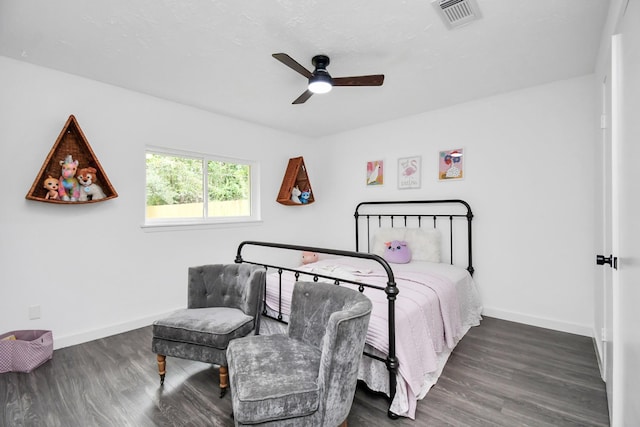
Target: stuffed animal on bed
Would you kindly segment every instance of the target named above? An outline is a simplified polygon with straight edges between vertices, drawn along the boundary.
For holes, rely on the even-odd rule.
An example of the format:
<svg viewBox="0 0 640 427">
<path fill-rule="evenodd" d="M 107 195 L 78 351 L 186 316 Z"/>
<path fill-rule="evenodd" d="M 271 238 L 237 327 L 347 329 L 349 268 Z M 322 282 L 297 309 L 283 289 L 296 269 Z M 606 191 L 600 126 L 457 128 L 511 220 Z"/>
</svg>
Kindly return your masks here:
<svg viewBox="0 0 640 427">
<path fill-rule="evenodd" d="M 393 241 L 385 243 L 385 250 L 383 258 L 388 262 L 393 263 L 400 264 L 409 263 L 411 260 L 411 252 L 408 245 L 406 241 L 393 240 Z"/>
<path fill-rule="evenodd" d="M 318 254 L 314 252 L 304 251 L 302 253 L 302 263 L 306 265 L 318 261 Z"/>
</svg>

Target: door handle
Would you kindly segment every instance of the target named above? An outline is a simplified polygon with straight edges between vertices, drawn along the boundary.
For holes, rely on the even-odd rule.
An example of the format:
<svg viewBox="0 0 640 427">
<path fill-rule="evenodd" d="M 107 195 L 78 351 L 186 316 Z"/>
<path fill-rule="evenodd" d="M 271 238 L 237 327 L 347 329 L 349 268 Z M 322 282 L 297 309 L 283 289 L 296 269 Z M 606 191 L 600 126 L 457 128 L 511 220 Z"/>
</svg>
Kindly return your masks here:
<svg viewBox="0 0 640 427">
<path fill-rule="evenodd" d="M 617 269 L 617 258 L 612 255 L 608 257 L 607 257 L 603 255 L 596 255 L 596 261 L 597 265 L 602 265 L 607 264 L 611 267 L 615 269 Z"/>
</svg>

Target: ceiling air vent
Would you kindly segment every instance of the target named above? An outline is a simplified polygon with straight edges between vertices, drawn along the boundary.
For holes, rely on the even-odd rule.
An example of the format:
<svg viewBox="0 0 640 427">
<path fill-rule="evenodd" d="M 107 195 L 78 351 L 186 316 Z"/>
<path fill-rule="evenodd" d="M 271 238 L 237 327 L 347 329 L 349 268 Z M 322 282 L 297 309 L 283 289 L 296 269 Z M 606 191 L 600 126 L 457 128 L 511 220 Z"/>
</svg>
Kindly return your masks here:
<svg viewBox="0 0 640 427">
<path fill-rule="evenodd" d="M 480 11 L 475 0 L 432 0 L 432 4 L 436 9 L 447 27 L 451 29 L 465 25 L 481 17 Z"/>
</svg>

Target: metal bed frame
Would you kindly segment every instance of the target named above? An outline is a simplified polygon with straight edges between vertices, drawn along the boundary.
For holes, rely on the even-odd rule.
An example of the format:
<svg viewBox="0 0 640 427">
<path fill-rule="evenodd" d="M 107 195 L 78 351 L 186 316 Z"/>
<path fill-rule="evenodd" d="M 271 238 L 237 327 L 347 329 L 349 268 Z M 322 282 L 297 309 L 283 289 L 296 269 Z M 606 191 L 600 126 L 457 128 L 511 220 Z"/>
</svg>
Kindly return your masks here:
<svg viewBox="0 0 640 427">
<path fill-rule="evenodd" d="M 433 220 L 433 227 L 436 228 L 438 220 L 443 218 L 449 221 L 450 263 L 453 264 L 454 252 L 454 230 L 453 221 L 462 219 L 466 220 L 467 248 L 467 269 L 472 276 L 474 269 L 472 265 L 472 235 L 471 222 L 474 216 L 468 203 L 459 199 L 441 200 L 395 201 L 381 201 L 363 202 L 357 205 L 354 215 L 355 219 L 356 252 L 333 249 L 271 242 L 251 241 L 243 241 L 238 246 L 235 262 L 264 266 L 266 270 L 274 269 L 278 272 L 280 297 L 282 293 L 282 274 L 286 271 L 294 273 L 296 282 L 302 276 L 311 276 L 316 283 L 320 278 L 333 280 L 335 284 L 348 283 L 357 285 L 361 293 L 367 288 L 385 291 L 388 302 L 388 321 L 389 349 L 386 359 L 365 351 L 364 355 L 385 363 L 389 376 L 388 417 L 397 420 L 398 416 L 389 409 L 396 393 L 397 383 L 396 377 L 400 361 L 396 358 L 395 337 L 395 301 L 399 291 L 396 284 L 392 268 L 382 257 L 370 253 L 371 231 L 372 220 L 380 229 L 387 220 L 391 227 L 395 227 L 398 220 L 402 221 L 401 226 L 406 228 L 411 218 L 417 220 L 418 227 L 423 226 L 423 219 Z M 348 280 L 286 267 L 248 260 L 243 256 L 242 251 L 248 246 L 272 248 L 295 251 L 309 251 L 323 254 L 365 259 L 378 263 L 385 271 L 387 275 L 386 287 Z M 466 209 L 466 213 L 422 213 L 412 212 L 407 214 L 401 213 L 390 213 L 381 207 L 395 206 L 416 206 L 421 209 L 436 206 L 462 205 Z M 262 316 L 284 323 L 281 306 L 279 306 L 275 317 L 267 312 L 265 295 Z M 363 226 L 362 221 L 366 227 L 367 252 L 360 252 L 360 238 L 359 229 Z M 379 213 L 367 212 L 373 205 L 382 209 Z M 368 213 L 360 213 L 363 209 Z"/>
<path fill-rule="evenodd" d="M 422 218 L 433 220 L 433 228 L 437 228 L 437 222 L 439 218 L 445 218 L 449 220 L 449 234 L 450 250 L 449 259 L 451 264 L 453 264 L 454 254 L 454 248 L 453 223 L 454 219 L 465 218 L 467 223 L 467 269 L 472 276 L 474 272 L 472 260 L 472 224 L 473 214 L 470 206 L 466 201 L 459 199 L 447 199 L 445 200 L 425 200 L 403 201 L 379 201 L 363 202 L 357 205 L 354 215 L 355 219 L 355 242 L 356 252 L 358 252 L 360 243 L 359 234 L 360 225 L 359 220 L 366 219 L 367 241 L 367 252 L 370 251 L 370 232 L 371 220 L 377 218 L 378 222 L 378 228 L 382 227 L 383 218 L 389 218 L 391 227 L 393 228 L 397 219 L 401 219 L 406 229 L 409 218 L 416 218 L 418 227 L 422 227 Z M 429 214 L 421 213 L 413 213 L 407 214 L 399 213 L 395 214 L 391 213 L 373 213 L 361 214 L 360 210 L 369 206 L 393 206 L 391 205 L 406 206 L 429 206 L 462 205 L 467 212 L 463 214 L 457 213 L 433 213 Z"/>
</svg>

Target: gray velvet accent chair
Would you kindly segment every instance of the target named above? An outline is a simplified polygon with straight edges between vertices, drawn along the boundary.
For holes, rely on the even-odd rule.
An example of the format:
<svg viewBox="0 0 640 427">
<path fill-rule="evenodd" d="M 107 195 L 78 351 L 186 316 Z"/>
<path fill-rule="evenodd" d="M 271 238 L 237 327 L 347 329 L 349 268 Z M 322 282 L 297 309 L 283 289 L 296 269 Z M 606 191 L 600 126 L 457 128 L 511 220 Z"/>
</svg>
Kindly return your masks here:
<svg viewBox="0 0 640 427">
<path fill-rule="evenodd" d="M 152 328 L 152 351 L 157 354 L 158 368 L 162 386 L 164 382 L 166 369 L 166 356 L 199 361 L 219 365 L 220 389 L 222 398 L 228 387 L 228 380 L 226 350 L 232 340 L 259 332 L 260 310 L 266 275 L 264 267 L 242 264 L 215 264 L 188 268 L 188 308 L 177 311 L 167 317 L 154 322 Z"/>
<path fill-rule="evenodd" d="M 237 339 L 230 343 L 227 353 L 235 425 L 336 427 L 340 425 L 346 426 L 346 420 L 351 408 L 357 384 L 357 373 L 364 346 L 372 305 L 370 300 L 358 291 L 333 284 L 314 282 L 298 282 L 294 287 L 291 312 L 287 334 L 253 336 Z"/>
</svg>

